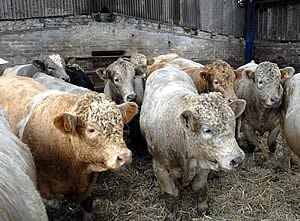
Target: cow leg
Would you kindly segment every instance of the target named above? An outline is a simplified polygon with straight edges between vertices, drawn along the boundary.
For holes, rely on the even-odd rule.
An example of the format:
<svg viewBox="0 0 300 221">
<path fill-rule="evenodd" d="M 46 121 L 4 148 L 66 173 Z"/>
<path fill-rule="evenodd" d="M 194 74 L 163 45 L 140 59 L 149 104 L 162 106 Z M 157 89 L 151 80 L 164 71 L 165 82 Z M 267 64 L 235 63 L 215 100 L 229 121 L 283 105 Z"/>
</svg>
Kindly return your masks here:
<svg viewBox="0 0 300 221">
<path fill-rule="evenodd" d="M 199 214 L 203 214 L 205 212 L 209 209 L 207 202 L 207 178 L 210 171 L 211 170 L 207 170 L 201 169 L 196 175 L 192 181 L 192 187 L 193 191 L 199 193 L 197 194 L 198 198 L 198 207 L 197 205 L 198 212 Z"/>
<path fill-rule="evenodd" d="M 167 169 L 157 161 L 153 159 L 153 165 L 155 173 L 160 185 L 161 191 L 167 193 L 176 197 L 178 196 L 178 188 L 177 188 L 173 179 Z"/>
<path fill-rule="evenodd" d="M 255 150 L 259 145 L 256 134 L 255 135 L 255 130 L 250 126 L 246 123 L 244 123 L 243 126 L 243 130 L 245 137 L 246 143 L 247 141 L 247 146 L 242 148 L 245 152 L 249 153 L 253 153 Z"/>
<path fill-rule="evenodd" d="M 269 133 L 267 141 L 268 146 L 269 150 L 271 153 L 272 154 L 276 151 L 277 141 L 278 136 L 280 132 L 280 128 L 278 127 L 275 128 L 270 132 Z"/>
</svg>

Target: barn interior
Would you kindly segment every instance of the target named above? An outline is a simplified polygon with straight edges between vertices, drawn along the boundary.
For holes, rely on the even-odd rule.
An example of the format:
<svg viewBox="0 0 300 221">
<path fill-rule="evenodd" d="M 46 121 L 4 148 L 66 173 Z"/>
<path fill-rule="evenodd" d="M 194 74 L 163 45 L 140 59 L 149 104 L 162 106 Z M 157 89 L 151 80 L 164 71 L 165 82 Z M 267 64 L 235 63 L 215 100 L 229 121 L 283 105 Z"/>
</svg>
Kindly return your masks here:
<svg viewBox="0 0 300 221">
<path fill-rule="evenodd" d="M 0 57 L 16 64 L 28 63 L 44 54 L 58 53 L 67 58 L 75 58 L 74 62 L 82 67 L 90 78 L 98 92 L 103 92 L 104 82 L 94 73 L 97 68 L 106 67 L 120 57 L 138 53 L 151 57 L 174 52 L 181 56 L 205 65 L 221 58 L 236 68 L 254 59 L 258 63 L 266 60 L 277 63 L 279 67 L 293 66 L 298 74 L 300 70 L 300 0 L 125 0 L 22 0 L 0 0 Z M 208 184 L 210 211 L 202 216 L 196 212 L 194 195 L 186 188 L 176 203 L 176 220 L 208 221 L 213 220 L 281 220 L 295 221 L 300 219 L 300 160 L 295 155 L 291 156 L 291 168 L 287 170 L 282 169 L 282 137 L 278 141 L 278 147 L 272 159 L 269 155 L 265 135 L 260 140 L 261 149 L 247 157 L 243 165 L 234 172 L 220 171 L 210 173 Z M 159 185 L 155 177 L 152 166 L 152 159 L 148 154 L 141 158 L 134 158 L 132 164 L 116 172 L 104 172 L 99 176 L 96 189 L 93 194 L 95 199 L 93 209 L 96 220 L 108 221 L 113 220 L 165 220 L 168 216 L 168 202 L 161 197 Z M 60 207 L 48 206 L 47 211 L 50 220 L 78 220 L 76 213 L 76 206 L 62 199 Z"/>
</svg>

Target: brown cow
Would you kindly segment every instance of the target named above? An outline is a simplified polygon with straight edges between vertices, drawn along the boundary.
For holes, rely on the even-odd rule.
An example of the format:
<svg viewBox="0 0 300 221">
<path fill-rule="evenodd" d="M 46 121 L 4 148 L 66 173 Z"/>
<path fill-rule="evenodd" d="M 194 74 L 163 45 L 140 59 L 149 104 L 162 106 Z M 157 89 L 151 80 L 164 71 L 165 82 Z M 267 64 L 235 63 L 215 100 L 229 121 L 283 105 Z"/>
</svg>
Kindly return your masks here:
<svg viewBox="0 0 300 221">
<path fill-rule="evenodd" d="M 76 95 L 63 92 L 48 90 L 44 87 L 30 78 L 17 76 L 5 76 L 0 78 L 0 91 L 1 89 L 0 103 L 8 113 L 10 122 L 14 131 L 31 149 L 36 165 L 37 171 L 38 188 L 43 198 L 50 198 L 56 194 L 66 194 L 75 200 L 80 201 L 84 200 L 91 191 L 94 183 L 99 172 L 113 169 L 117 169 L 131 161 L 131 151 L 127 148 L 123 138 L 123 129 L 124 123 L 128 123 L 138 112 L 138 108 L 136 104 L 132 102 L 128 102 L 118 105 L 106 98 L 104 94 L 99 94 L 92 92 L 82 95 Z"/>
<path fill-rule="evenodd" d="M 226 97 L 233 98 L 237 97 L 234 90 L 234 84 L 235 80 L 241 79 L 242 75 L 242 70 L 237 71 L 232 68 L 229 64 L 222 60 L 218 60 L 211 64 L 206 65 L 201 68 L 189 68 L 184 70 L 193 80 L 196 86 L 199 93 L 216 92 L 220 92 Z"/>
</svg>

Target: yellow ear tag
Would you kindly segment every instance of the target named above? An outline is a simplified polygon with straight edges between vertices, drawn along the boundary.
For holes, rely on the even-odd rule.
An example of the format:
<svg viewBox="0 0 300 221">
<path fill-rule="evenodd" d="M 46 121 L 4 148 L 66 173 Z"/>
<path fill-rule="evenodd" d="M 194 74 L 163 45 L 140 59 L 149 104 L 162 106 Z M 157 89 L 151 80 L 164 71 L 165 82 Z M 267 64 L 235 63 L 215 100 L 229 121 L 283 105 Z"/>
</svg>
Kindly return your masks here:
<svg viewBox="0 0 300 221">
<path fill-rule="evenodd" d="M 284 78 L 288 78 L 289 76 L 288 71 L 284 71 L 284 73 L 283 71 L 281 77 Z"/>
<path fill-rule="evenodd" d="M 65 132 L 70 132 L 71 131 L 70 128 L 69 128 L 67 123 L 65 121 L 64 124 L 64 128 Z"/>
</svg>

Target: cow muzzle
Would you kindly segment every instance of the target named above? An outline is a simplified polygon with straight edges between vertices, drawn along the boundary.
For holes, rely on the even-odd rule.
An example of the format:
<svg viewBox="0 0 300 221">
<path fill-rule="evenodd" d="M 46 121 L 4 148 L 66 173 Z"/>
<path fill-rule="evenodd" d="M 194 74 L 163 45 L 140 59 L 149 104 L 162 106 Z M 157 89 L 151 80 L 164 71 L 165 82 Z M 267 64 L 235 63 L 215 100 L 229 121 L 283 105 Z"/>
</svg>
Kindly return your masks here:
<svg viewBox="0 0 300 221">
<path fill-rule="evenodd" d="M 137 97 L 138 96 L 134 93 L 132 94 L 131 94 L 127 96 L 126 97 L 126 101 L 128 102 L 135 101 Z"/>
<path fill-rule="evenodd" d="M 121 168 L 121 167 L 131 163 L 132 159 L 132 154 L 130 150 L 128 150 L 123 152 L 122 152 L 113 156 L 109 164 L 112 164 L 107 166 L 114 170 Z"/>
</svg>

